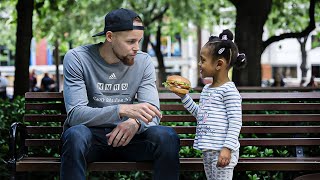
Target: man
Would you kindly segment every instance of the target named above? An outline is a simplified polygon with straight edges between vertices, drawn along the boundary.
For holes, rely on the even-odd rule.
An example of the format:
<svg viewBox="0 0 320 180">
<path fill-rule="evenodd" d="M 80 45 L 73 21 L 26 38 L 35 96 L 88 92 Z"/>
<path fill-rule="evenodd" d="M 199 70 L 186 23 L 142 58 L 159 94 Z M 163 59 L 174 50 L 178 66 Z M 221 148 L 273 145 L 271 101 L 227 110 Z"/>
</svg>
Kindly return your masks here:
<svg viewBox="0 0 320 180">
<path fill-rule="evenodd" d="M 104 31 L 95 35 L 105 37 L 104 43 L 83 46 L 70 50 L 64 57 L 64 95 L 67 113 L 68 115 L 64 125 L 64 132 L 62 136 L 63 145 L 61 159 L 61 179 L 74 179 L 81 180 L 85 178 L 87 163 L 98 161 L 153 161 L 153 179 L 179 179 L 179 139 L 173 128 L 159 126 L 159 121 L 162 116 L 159 110 L 159 100 L 155 82 L 156 78 L 154 66 L 149 55 L 139 51 L 139 43 L 143 36 L 144 27 L 140 17 L 133 11 L 126 9 L 117 9 L 107 14 L 105 18 L 105 26 Z M 133 103 L 137 97 L 138 103 Z"/>
<path fill-rule="evenodd" d="M 50 76 L 49 78 L 49 74 L 47 73 L 48 72 L 44 73 L 44 76 L 41 81 L 41 90 L 45 92 L 49 92 L 54 90 L 54 83 L 55 83 L 53 79 Z"/>
<path fill-rule="evenodd" d="M 1 71 L 0 74 L 0 98 L 4 100 L 7 99 L 7 93 L 6 89 L 8 85 L 8 81 L 7 78 L 1 75 Z"/>
</svg>

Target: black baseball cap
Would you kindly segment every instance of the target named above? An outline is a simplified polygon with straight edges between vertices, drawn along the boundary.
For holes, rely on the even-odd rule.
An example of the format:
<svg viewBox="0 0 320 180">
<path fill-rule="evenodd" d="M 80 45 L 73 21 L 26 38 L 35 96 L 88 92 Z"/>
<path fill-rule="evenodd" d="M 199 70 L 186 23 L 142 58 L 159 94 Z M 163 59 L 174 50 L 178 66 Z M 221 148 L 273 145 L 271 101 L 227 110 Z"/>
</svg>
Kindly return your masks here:
<svg viewBox="0 0 320 180">
<path fill-rule="evenodd" d="M 134 30 L 134 29 L 139 30 L 144 30 L 144 26 L 135 26 L 133 25 L 133 21 L 137 16 L 140 20 L 141 19 L 138 14 L 133 11 L 128 9 L 120 8 L 121 9 L 117 9 L 110 12 L 105 16 L 105 24 L 104 31 L 103 31 L 92 36 L 93 37 L 105 35 L 106 32 L 109 31 L 115 32 L 119 31 Z"/>
</svg>

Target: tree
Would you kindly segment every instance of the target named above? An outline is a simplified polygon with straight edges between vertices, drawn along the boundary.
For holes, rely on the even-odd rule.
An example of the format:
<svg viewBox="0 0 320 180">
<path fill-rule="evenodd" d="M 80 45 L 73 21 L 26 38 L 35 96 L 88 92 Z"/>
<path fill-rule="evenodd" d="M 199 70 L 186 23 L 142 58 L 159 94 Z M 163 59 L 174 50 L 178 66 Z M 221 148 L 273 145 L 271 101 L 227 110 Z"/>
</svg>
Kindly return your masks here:
<svg viewBox="0 0 320 180">
<path fill-rule="evenodd" d="M 150 43 L 156 55 L 158 62 L 158 85 L 165 81 L 166 75 L 166 69 L 164 63 L 164 59 L 163 55 L 161 51 L 161 36 L 167 35 L 172 37 L 178 33 L 185 34 L 192 32 L 186 28 L 188 23 L 192 22 L 199 26 L 206 24 L 206 22 L 212 26 L 219 18 L 219 13 L 214 13 L 218 11 L 219 7 L 223 7 L 226 6 L 223 0 L 213 2 L 209 0 L 204 0 L 200 1 L 196 0 L 180 1 L 170 0 L 156 1 L 144 0 L 138 1 L 136 0 L 134 1 L 130 0 L 129 6 L 142 15 L 146 29 L 142 45 L 142 51 L 147 52 L 147 48 L 149 43 Z M 150 42 L 150 37 L 151 33 L 155 35 L 156 42 Z M 202 43 L 198 41 L 198 45 Z"/>
<path fill-rule="evenodd" d="M 144 34 L 142 45 L 142 51 L 147 52 L 147 48 L 149 43 L 151 43 L 156 55 L 158 62 L 158 85 L 160 84 L 159 83 L 164 81 L 166 77 L 165 76 L 166 72 L 164 64 L 164 59 L 161 50 L 161 43 L 160 39 L 161 35 L 161 29 L 162 25 L 161 22 L 166 12 L 168 11 L 169 7 L 169 2 L 167 1 L 148 1 L 143 0 L 141 1 L 130 1 L 130 7 L 135 11 L 138 13 L 142 14 L 142 17 L 146 30 Z M 155 25 L 157 26 L 156 35 L 156 44 L 152 44 L 152 42 L 150 42 L 150 36 L 152 32 L 152 26 L 156 26 Z"/>
<path fill-rule="evenodd" d="M 0 30 L 1 28 L 0 35 L 1 39 L 0 46 L 4 47 L 4 48 L 9 50 L 10 52 L 14 50 L 15 48 L 16 37 L 14 34 L 16 31 L 16 21 L 17 15 L 15 5 L 16 7 L 16 3 L 17 2 L 0 0 L 1 4 L 0 2 Z"/>
<path fill-rule="evenodd" d="M 268 31 L 271 35 L 275 35 L 277 30 L 278 31 L 289 33 L 291 31 L 300 32 L 304 29 L 306 24 L 310 21 L 309 18 L 309 14 L 308 9 L 310 2 L 309 0 L 280 0 L 276 1 L 272 7 L 272 12 L 269 16 L 269 18 L 266 24 L 267 25 Z M 303 83 L 306 79 L 307 74 L 308 70 L 307 65 L 307 58 L 306 43 L 309 35 L 308 33 L 305 37 L 296 38 L 300 45 L 301 55 L 301 62 L 300 69 L 301 67 L 302 76 L 301 83 Z M 314 13 L 316 19 L 320 16 L 317 17 L 317 13 Z M 284 9 L 290 9 L 288 10 L 282 10 Z M 289 16 L 291 18 L 285 18 Z"/>
<path fill-rule="evenodd" d="M 59 40 L 69 38 L 67 41 L 73 38 L 78 38 L 78 43 L 86 40 L 90 35 L 88 33 L 93 26 L 85 26 L 84 24 L 92 24 L 97 21 L 96 14 L 109 7 L 105 2 L 101 0 L 93 2 L 84 1 L 62 0 L 58 1 L 44 0 L 35 0 L 29 1 L 19 0 L 16 6 L 17 12 L 17 31 L 15 69 L 14 96 L 22 95 L 29 90 L 29 85 L 28 81 L 29 73 L 30 44 L 33 33 L 32 25 L 36 27 L 35 35 L 39 37 L 47 37 L 55 42 L 56 42 L 56 51 L 58 51 L 59 44 Z M 35 24 L 32 20 L 33 18 L 33 10 L 36 10 L 38 17 Z M 91 13 L 85 11 L 86 8 L 96 9 Z M 114 3 L 107 3 L 107 4 L 114 5 Z M 102 23 L 100 21 L 94 25 Z M 73 17 L 73 21 L 69 20 Z M 86 30 L 86 34 L 82 32 Z M 70 36 L 66 35 L 70 34 Z"/>
<path fill-rule="evenodd" d="M 273 0 L 262 0 L 256 1 L 244 0 L 240 1 L 234 0 L 230 0 L 236 8 L 237 12 L 236 20 L 235 41 L 239 48 L 240 52 L 244 52 L 246 54 L 248 63 L 246 68 L 239 70 L 234 69 L 233 74 L 233 81 L 239 86 L 261 86 L 261 55 L 265 48 L 272 43 L 278 41 L 282 40 L 286 38 L 297 38 L 305 36 L 315 29 L 315 21 L 314 16 L 315 4 L 317 0 L 310 0 L 309 13 L 309 24 L 303 31 L 299 32 L 294 32 L 284 33 L 280 35 L 275 35 L 271 37 L 265 41 L 262 40 L 263 28 L 266 22 L 271 11 L 271 8 L 273 4 Z"/>
<path fill-rule="evenodd" d="M 25 83 L 29 81 L 29 73 L 28 73 L 30 53 L 30 47 L 32 36 L 32 15 L 34 7 L 34 0 L 27 1 L 23 0 L 18 0 L 16 7 L 17 13 L 17 21 L 16 42 L 15 65 L 15 69 L 14 92 L 14 96 L 22 95 L 29 90 L 29 83 Z"/>
<path fill-rule="evenodd" d="M 307 36 L 299 38 L 297 38 L 297 42 L 298 41 L 300 45 L 301 55 L 301 64 L 300 66 L 302 74 L 301 83 L 300 82 L 301 86 L 305 81 L 306 83 L 307 71 L 308 71 L 307 64 L 307 57 L 306 44 L 308 37 L 309 33 Z"/>
</svg>

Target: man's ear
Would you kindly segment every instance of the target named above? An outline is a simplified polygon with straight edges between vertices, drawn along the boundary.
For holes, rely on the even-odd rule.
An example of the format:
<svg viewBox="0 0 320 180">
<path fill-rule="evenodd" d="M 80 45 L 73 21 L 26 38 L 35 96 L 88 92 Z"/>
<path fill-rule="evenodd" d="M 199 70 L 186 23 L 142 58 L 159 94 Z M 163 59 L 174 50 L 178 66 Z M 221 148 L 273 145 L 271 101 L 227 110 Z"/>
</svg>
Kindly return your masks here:
<svg viewBox="0 0 320 180">
<path fill-rule="evenodd" d="M 218 59 L 217 62 L 216 66 L 216 70 L 220 70 L 222 67 L 224 63 L 224 60 L 222 59 Z"/>
<path fill-rule="evenodd" d="M 106 34 L 106 41 L 111 42 L 112 42 L 113 37 L 114 35 L 111 31 L 107 31 Z"/>
</svg>

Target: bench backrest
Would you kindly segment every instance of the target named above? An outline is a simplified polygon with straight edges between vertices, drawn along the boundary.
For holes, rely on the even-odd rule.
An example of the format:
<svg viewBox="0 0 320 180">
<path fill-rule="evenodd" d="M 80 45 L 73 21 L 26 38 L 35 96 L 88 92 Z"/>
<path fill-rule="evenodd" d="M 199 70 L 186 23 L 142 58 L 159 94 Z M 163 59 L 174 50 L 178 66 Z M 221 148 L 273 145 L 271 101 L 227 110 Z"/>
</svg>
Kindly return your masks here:
<svg viewBox="0 0 320 180">
<path fill-rule="evenodd" d="M 268 93 L 262 92 L 260 93 L 241 93 L 243 100 L 242 109 L 243 107 L 243 125 L 240 140 L 241 146 L 320 146 L 320 141 L 319 133 L 320 131 L 320 92 L 300 92 L 284 93 L 276 92 Z M 58 148 L 60 144 L 59 136 L 62 132 L 62 126 L 66 116 L 63 97 L 63 93 L 39 93 L 29 92 L 25 94 L 25 107 L 27 112 L 24 117 L 24 121 L 28 124 L 27 131 L 30 135 L 30 138 L 26 139 L 26 145 L 30 148 L 43 148 L 45 145 L 45 150 L 50 151 L 49 149 L 53 147 Z M 195 132 L 196 119 L 184 109 L 178 96 L 172 93 L 161 93 L 159 94 L 163 116 L 161 123 L 164 125 L 171 125 L 181 137 L 181 146 L 192 146 L 193 142 L 192 136 Z M 191 97 L 197 102 L 199 99 L 199 93 L 190 93 Z"/>
</svg>

